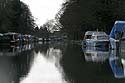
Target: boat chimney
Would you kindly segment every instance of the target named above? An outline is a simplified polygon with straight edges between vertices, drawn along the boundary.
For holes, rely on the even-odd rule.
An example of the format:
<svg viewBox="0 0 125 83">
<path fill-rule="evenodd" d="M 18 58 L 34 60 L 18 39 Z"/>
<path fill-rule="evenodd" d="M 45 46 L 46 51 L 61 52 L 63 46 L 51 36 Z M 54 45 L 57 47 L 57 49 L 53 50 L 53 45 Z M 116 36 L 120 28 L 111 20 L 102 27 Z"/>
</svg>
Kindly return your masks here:
<svg viewBox="0 0 125 83">
<path fill-rule="evenodd" d="M 98 27 L 96 31 L 98 32 Z"/>
</svg>

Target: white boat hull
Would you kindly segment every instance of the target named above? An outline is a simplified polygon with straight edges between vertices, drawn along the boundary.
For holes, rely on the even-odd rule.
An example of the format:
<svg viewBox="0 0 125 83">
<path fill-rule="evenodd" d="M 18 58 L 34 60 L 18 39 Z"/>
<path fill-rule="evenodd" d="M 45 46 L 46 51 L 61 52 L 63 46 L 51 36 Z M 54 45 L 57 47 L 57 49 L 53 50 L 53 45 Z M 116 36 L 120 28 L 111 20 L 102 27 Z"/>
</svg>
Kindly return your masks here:
<svg viewBox="0 0 125 83">
<path fill-rule="evenodd" d="M 104 47 L 109 47 L 109 40 L 99 40 L 101 41 L 97 40 L 85 40 L 84 44 L 85 46 L 96 47 L 101 47 L 106 46 Z"/>
</svg>

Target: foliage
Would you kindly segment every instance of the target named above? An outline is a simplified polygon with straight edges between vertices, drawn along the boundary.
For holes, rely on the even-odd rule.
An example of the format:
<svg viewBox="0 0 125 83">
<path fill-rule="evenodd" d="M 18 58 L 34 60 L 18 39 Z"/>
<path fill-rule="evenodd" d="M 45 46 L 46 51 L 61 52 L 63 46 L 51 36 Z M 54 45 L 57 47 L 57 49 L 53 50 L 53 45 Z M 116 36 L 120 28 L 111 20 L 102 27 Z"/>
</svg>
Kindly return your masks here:
<svg viewBox="0 0 125 83">
<path fill-rule="evenodd" d="M 71 40 L 72 39 L 83 39 L 84 33 L 89 30 L 95 30 L 97 29 L 102 30 L 108 33 L 110 32 L 115 21 L 116 20 L 125 20 L 125 2 L 124 0 L 71 0 L 68 2 L 64 3 L 63 9 L 65 9 L 63 14 L 61 15 L 60 22 L 64 28 L 62 30 L 68 33 Z"/>
<path fill-rule="evenodd" d="M 35 25 L 33 17 L 27 5 L 22 2 L 19 0 L 0 0 L 0 32 L 9 32 L 9 31 L 13 32 L 28 33 L 29 33 L 33 32 L 34 25 Z"/>
</svg>

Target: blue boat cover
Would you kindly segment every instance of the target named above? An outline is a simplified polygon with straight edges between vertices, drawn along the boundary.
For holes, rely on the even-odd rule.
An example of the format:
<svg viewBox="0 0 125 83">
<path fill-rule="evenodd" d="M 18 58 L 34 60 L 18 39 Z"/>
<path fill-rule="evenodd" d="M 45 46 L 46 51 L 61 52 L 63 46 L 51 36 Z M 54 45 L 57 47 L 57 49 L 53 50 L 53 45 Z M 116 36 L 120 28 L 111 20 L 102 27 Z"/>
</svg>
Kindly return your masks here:
<svg viewBox="0 0 125 83">
<path fill-rule="evenodd" d="M 114 74 L 115 78 L 124 78 L 124 70 L 122 66 L 118 65 L 117 60 L 109 60 L 109 63 Z"/>
<path fill-rule="evenodd" d="M 116 21 L 113 27 L 109 36 L 111 38 L 115 38 L 115 32 L 119 32 L 122 33 L 125 29 L 125 21 Z"/>
</svg>

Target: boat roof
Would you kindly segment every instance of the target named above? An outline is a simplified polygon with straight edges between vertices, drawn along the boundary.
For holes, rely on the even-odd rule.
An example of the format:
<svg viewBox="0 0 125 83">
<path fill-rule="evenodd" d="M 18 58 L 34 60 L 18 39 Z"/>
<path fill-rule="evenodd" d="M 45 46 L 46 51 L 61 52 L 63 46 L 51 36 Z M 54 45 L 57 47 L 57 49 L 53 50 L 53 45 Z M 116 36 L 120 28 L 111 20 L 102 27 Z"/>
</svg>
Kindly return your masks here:
<svg viewBox="0 0 125 83">
<path fill-rule="evenodd" d="M 115 21 L 114 25 L 110 33 L 110 37 L 112 38 L 116 37 L 114 35 L 116 31 L 121 32 L 125 31 L 125 21 Z"/>
<path fill-rule="evenodd" d="M 115 28 L 115 31 L 123 31 L 124 28 L 125 30 L 125 21 L 116 21 L 113 27 L 114 30 Z"/>
<path fill-rule="evenodd" d="M 19 34 L 14 32 L 9 32 L 4 34 L 5 35 L 12 35 Z"/>
<path fill-rule="evenodd" d="M 95 32 L 91 35 L 104 35 L 109 36 L 104 32 Z"/>
<path fill-rule="evenodd" d="M 88 31 L 84 34 L 87 35 L 91 35 L 95 32 L 98 32 L 96 31 Z"/>
<path fill-rule="evenodd" d="M 125 23 L 125 21 L 115 21 L 115 24 L 120 23 Z"/>
<path fill-rule="evenodd" d="M 1 34 L 0 32 L 0 36 L 3 36 L 2 32 Z"/>
</svg>

